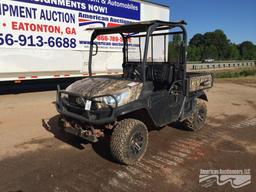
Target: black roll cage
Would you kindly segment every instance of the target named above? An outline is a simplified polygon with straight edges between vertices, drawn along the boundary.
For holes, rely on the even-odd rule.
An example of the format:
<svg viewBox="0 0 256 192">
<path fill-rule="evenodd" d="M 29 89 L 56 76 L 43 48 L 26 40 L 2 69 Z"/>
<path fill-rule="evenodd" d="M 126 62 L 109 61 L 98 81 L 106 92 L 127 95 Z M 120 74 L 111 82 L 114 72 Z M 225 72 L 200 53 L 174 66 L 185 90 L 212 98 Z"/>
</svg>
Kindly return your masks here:
<svg viewBox="0 0 256 192">
<path fill-rule="evenodd" d="M 103 28 L 92 28 L 88 30 L 94 30 L 91 37 L 90 45 L 89 58 L 88 67 L 89 77 L 92 77 L 92 62 L 93 50 L 94 40 L 100 35 L 120 34 L 123 39 L 123 64 L 127 63 L 127 58 L 128 42 L 128 38 L 142 37 L 146 37 L 145 44 L 143 59 L 140 57 L 141 63 L 141 70 L 143 75 L 142 79 L 144 83 L 146 80 L 146 75 L 145 71 L 146 69 L 148 52 L 150 40 L 150 37 L 158 36 L 162 35 L 166 38 L 167 35 L 182 34 L 183 38 L 182 47 L 181 59 L 180 63 L 183 74 L 183 89 L 185 89 L 186 65 L 186 61 L 187 39 L 187 32 L 184 26 L 186 23 L 185 21 L 173 22 L 168 22 L 155 20 L 153 21 L 148 21 L 128 24 L 115 27 Z M 181 31 L 152 34 L 156 31 L 170 30 L 177 27 L 181 29 Z M 140 33 L 145 31 L 146 35 L 124 35 L 131 33 Z M 165 55 L 165 61 L 167 60 Z M 166 44 L 165 47 L 166 49 Z M 152 60 L 153 62 L 153 57 Z"/>
</svg>

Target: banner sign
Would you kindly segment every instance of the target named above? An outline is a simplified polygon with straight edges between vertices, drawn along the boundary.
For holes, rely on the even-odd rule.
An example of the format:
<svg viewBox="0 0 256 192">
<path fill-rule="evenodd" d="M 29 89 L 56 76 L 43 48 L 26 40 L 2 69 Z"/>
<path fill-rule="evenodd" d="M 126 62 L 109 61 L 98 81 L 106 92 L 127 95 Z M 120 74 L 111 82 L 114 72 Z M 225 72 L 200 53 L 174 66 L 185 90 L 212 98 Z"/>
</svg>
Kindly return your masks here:
<svg viewBox="0 0 256 192">
<path fill-rule="evenodd" d="M 110 27 L 140 21 L 141 9 L 140 3 L 127 0 L 11 0 L 1 0 L 0 5 L 0 47 L 9 48 L 22 48 L 45 49 L 62 49 L 83 50 L 87 50 L 89 46 L 88 45 L 90 39 L 91 31 L 86 30 L 87 28 L 96 27 Z M 108 49 L 119 49 L 122 45 L 122 41 L 120 38 L 113 36 L 104 36 L 97 39 L 99 45 L 108 47 Z"/>
</svg>

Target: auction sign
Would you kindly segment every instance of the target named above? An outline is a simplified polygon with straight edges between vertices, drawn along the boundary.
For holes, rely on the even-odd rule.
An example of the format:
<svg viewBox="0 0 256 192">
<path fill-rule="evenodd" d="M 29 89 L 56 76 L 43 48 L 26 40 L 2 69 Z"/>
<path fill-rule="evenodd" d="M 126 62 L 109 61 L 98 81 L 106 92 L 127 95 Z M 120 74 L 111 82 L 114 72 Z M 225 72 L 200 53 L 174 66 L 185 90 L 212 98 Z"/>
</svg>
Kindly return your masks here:
<svg viewBox="0 0 256 192">
<path fill-rule="evenodd" d="M 141 8 L 140 3 L 127 0 L 0 0 L 0 47 L 9 48 L 57 49 L 88 50 L 91 32 L 85 29 L 95 27 L 110 27 L 140 21 L 140 16 Z M 122 45 L 122 39 L 117 36 L 101 36 L 97 38 L 97 42 L 100 46 L 112 49 L 113 50 L 120 48 Z"/>
</svg>

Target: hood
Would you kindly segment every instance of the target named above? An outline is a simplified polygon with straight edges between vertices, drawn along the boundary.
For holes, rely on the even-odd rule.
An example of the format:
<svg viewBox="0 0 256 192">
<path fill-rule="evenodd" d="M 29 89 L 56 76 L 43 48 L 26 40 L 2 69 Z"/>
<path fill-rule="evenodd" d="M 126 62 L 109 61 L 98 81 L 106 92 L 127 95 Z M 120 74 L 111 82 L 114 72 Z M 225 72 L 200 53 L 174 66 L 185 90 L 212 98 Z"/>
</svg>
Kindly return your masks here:
<svg viewBox="0 0 256 192">
<path fill-rule="evenodd" d="M 142 87 L 142 83 L 127 80 L 119 79 L 104 78 L 98 77 L 94 77 L 92 78 L 87 78 L 77 81 L 69 86 L 66 90 L 66 91 L 75 93 L 80 94 L 84 96 L 90 97 L 95 96 L 110 94 L 114 95 L 120 93 L 124 91 L 129 91 L 129 95 L 133 95 L 134 99 L 138 98 L 141 92 Z"/>
</svg>

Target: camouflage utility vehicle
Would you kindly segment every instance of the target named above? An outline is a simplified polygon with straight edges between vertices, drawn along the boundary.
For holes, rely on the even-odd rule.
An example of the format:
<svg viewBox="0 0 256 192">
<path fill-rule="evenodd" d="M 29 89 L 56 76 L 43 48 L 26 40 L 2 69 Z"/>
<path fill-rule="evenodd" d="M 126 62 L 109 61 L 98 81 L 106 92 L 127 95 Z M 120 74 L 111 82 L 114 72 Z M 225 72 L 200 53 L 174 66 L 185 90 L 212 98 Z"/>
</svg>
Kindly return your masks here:
<svg viewBox="0 0 256 192">
<path fill-rule="evenodd" d="M 194 131 L 201 129 L 205 121 L 207 111 L 205 103 L 207 97 L 204 90 L 212 87 L 213 79 L 211 74 L 201 73 L 192 73 L 186 71 L 186 57 L 187 35 L 184 21 L 178 22 L 148 21 L 107 28 L 94 28 L 91 36 L 88 68 L 89 76 L 70 85 L 66 90 L 61 90 L 58 86 L 56 107 L 60 115 L 59 123 L 65 131 L 74 134 L 92 142 L 97 142 L 100 137 L 104 137 L 106 133 L 110 133 L 110 150 L 114 159 L 125 164 L 133 164 L 142 158 L 145 153 L 148 142 L 148 129 L 154 127 L 162 127 L 173 122 L 180 122 L 190 129 Z M 122 66 L 123 72 L 121 76 L 94 76 L 94 70 L 97 66 L 93 64 L 99 54 L 105 60 L 100 61 L 103 65 Z M 105 46 L 104 42 L 112 42 L 112 47 Z M 111 48 L 114 50 L 105 51 Z M 106 56 L 110 53 L 111 57 Z"/>
</svg>

